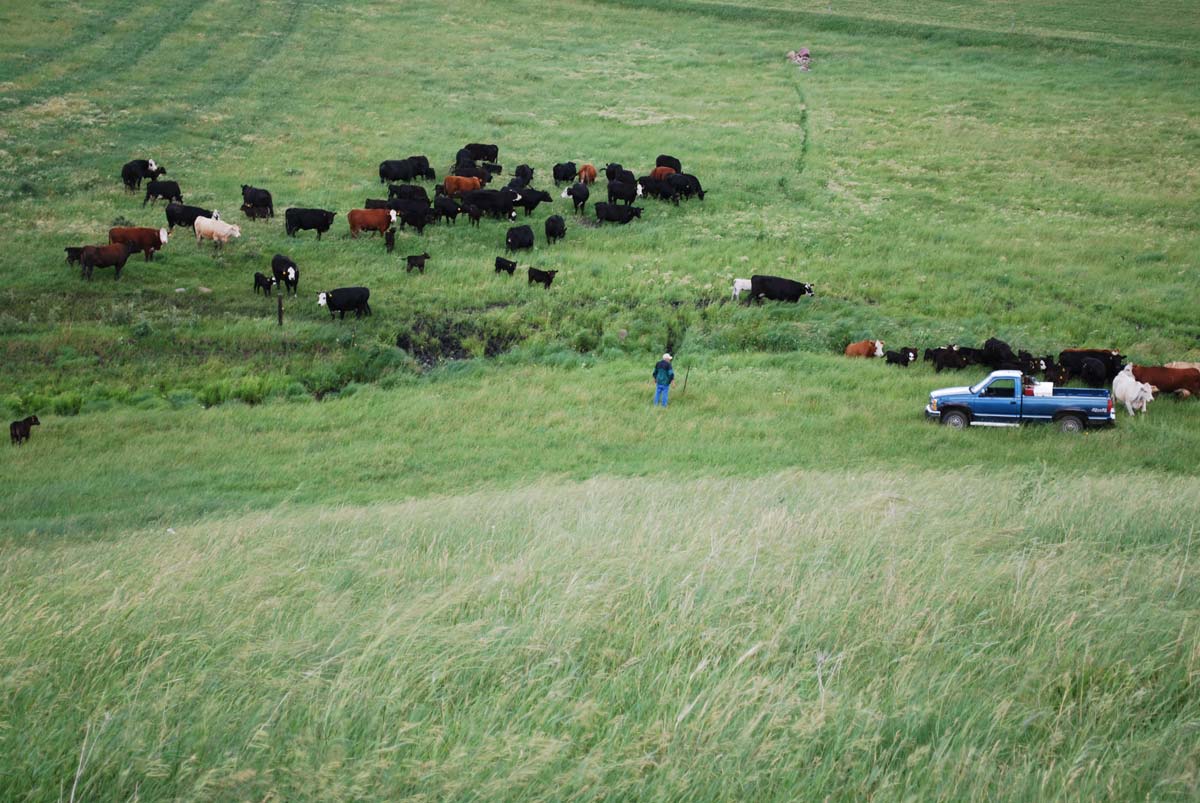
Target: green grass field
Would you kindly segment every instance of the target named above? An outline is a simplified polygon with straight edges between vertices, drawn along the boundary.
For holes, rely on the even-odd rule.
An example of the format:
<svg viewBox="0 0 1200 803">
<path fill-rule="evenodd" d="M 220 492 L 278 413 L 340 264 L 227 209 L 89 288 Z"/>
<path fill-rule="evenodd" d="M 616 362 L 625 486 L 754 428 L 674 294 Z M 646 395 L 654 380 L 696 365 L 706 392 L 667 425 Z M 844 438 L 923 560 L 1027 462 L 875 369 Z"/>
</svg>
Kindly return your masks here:
<svg viewBox="0 0 1200 803">
<path fill-rule="evenodd" d="M 866 337 L 921 347 L 997 337 L 1041 353 L 1072 346 L 1116 347 L 1140 363 L 1200 359 L 1200 14 L 1182 0 L 964 3 L 698 1 L 355 5 L 219 2 L 11 5 L 0 18 L 0 411 L 42 418 L 28 445 L 0 450 L 0 800 L 963 800 L 1193 800 L 1200 794 L 1197 401 L 1155 400 L 1147 417 L 1072 439 L 1048 428 L 945 432 L 920 416 L 929 389 L 979 377 L 842 358 L 845 343 Z M 377 162 L 424 152 L 441 176 L 466 141 L 497 142 L 506 174 L 528 162 L 545 190 L 555 161 L 621 162 L 641 176 L 666 152 L 702 179 L 709 197 L 673 207 L 646 200 L 644 218 L 626 227 L 587 225 L 559 198 L 530 217 L 539 245 L 520 264 L 561 271 L 549 292 L 492 272 L 507 225 L 494 221 L 400 233 L 392 256 L 377 237 L 348 238 L 345 212 L 383 194 Z M 83 282 L 61 248 L 103 241 L 112 224 L 163 225 L 163 211 L 120 187 L 121 164 L 148 155 L 165 165 L 189 203 L 218 209 L 245 234 L 218 254 L 178 230 L 157 259 Z M 769 272 L 815 283 L 817 296 L 798 305 L 728 304 L 731 280 Z M 285 326 L 251 284 L 277 251 L 301 264 L 301 295 L 285 302 Z M 354 283 L 372 288 L 372 318 L 330 322 L 315 293 Z M 320 205 L 340 213 L 327 237 L 284 237 L 282 210 Z M 668 411 L 650 408 L 650 369 L 670 347 L 680 376 Z M 243 182 L 272 190 L 277 219 L 251 223 L 237 212 Z M 567 240 L 546 247 L 541 224 L 553 212 L 568 218 Z M 402 256 L 429 250 L 427 275 L 405 275 Z M 801 74 L 783 54 L 810 46 L 815 69 Z"/>
</svg>

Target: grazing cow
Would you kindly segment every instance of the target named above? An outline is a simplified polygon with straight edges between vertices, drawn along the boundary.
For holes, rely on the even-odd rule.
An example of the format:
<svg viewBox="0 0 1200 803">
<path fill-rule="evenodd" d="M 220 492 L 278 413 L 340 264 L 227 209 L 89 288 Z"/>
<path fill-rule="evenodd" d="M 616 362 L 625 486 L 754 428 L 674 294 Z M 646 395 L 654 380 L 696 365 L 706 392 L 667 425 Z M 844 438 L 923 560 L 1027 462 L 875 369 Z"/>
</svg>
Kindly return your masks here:
<svg viewBox="0 0 1200 803">
<path fill-rule="evenodd" d="M 456 154 L 454 163 L 455 167 L 466 166 L 473 167 L 477 166 L 476 160 L 469 149 L 464 148 L 459 150 Z"/>
<path fill-rule="evenodd" d="M 167 181 L 151 180 L 147 185 L 146 193 L 143 202 L 144 207 L 150 200 L 157 200 L 161 199 L 169 201 L 174 201 L 182 204 L 183 200 L 180 188 L 177 182 L 171 181 Z"/>
<path fill-rule="evenodd" d="M 563 181 L 572 181 L 576 176 L 578 172 L 577 165 L 573 162 L 567 162 L 563 163 L 556 163 L 553 167 L 552 171 L 554 183 L 558 187 Z"/>
<path fill-rule="evenodd" d="M 844 355 L 848 357 L 869 358 L 876 358 L 884 356 L 883 341 L 877 340 L 864 340 L 849 344 L 844 351 Z"/>
<path fill-rule="evenodd" d="M 444 194 L 451 196 L 458 195 L 473 191 L 480 190 L 484 184 L 477 178 L 473 177 L 451 176 L 446 176 L 443 182 Z"/>
<path fill-rule="evenodd" d="M 129 255 L 138 249 L 129 243 L 116 243 L 102 246 L 84 246 L 80 255 L 81 277 L 92 281 L 94 268 L 99 267 L 115 267 L 115 280 L 118 280 Z"/>
<path fill-rule="evenodd" d="M 411 210 L 404 211 L 400 216 L 401 229 L 406 225 L 416 229 L 417 233 L 423 235 L 424 228 L 429 225 L 436 223 L 437 217 L 435 210 L 426 207 L 421 209 Z"/>
<path fill-rule="evenodd" d="M 602 202 L 597 202 L 594 208 L 598 222 L 615 222 L 621 225 L 625 225 L 635 218 L 641 218 L 642 207 L 632 206 L 619 206 Z"/>
<path fill-rule="evenodd" d="M 604 170 L 606 178 L 609 181 L 617 180 L 619 173 L 624 170 L 623 166 L 618 163 L 610 163 L 605 166 Z"/>
<path fill-rule="evenodd" d="M 810 296 L 814 295 L 813 285 L 780 277 L 765 275 L 751 275 L 750 299 L 760 302 L 764 299 L 777 301 L 798 302 L 801 297 L 806 295 Z"/>
<path fill-rule="evenodd" d="M 494 144 L 468 143 L 463 150 L 466 150 L 471 156 L 471 158 L 481 161 L 496 162 L 498 158 L 498 146 Z"/>
<path fill-rule="evenodd" d="M 278 279 L 273 276 L 269 277 L 259 272 L 255 272 L 254 277 L 254 291 L 257 295 L 261 289 L 266 296 L 270 296 L 272 287 L 278 284 Z"/>
<path fill-rule="evenodd" d="M 385 234 L 385 245 L 386 253 L 390 254 L 393 252 L 395 244 L 395 228 L 389 228 Z"/>
<path fill-rule="evenodd" d="M 1082 364 L 1085 359 L 1092 358 L 1100 361 L 1104 368 L 1106 380 L 1110 381 L 1123 369 L 1125 357 L 1116 350 L 1108 349 L 1083 349 L 1073 348 L 1063 350 L 1059 355 L 1059 364 L 1067 368 L 1073 375 L 1078 376 L 1082 375 Z"/>
<path fill-rule="evenodd" d="M 214 243 L 214 247 L 220 247 L 227 243 L 231 238 L 235 239 L 240 237 L 240 227 L 217 220 L 200 216 L 196 218 L 193 225 L 198 247 L 203 239 L 211 239 Z"/>
<path fill-rule="evenodd" d="M 20 420 L 11 422 L 10 427 L 10 438 L 12 445 L 19 445 L 30 438 L 32 426 L 40 426 L 40 421 L 36 415 L 32 415 Z"/>
<path fill-rule="evenodd" d="M 396 160 L 386 160 L 380 163 L 378 171 L 381 184 L 391 181 L 409 182 L 425 174 L 428 169 L 428 160 L 424 160 L 424 170 L 418 164 L 414 164 L 412 158 Z"/>
<path fill-rule="evenodd" d="M 566 228 L 564 219 L 559 215 L 552 215 L 545 221 L 545 232 L 548 244 L 552 244 L 556 241 L 565 237 Z"/>
<path fill-rule="evenodd" d="M 739 299 L 742 292 L 751 290 L 752 284 L 750 279 L 739 278 L 735 278 L 733 283 L 731 301 L 735 301 Z"/>
<path fill-rule="evenodd" d="M 552 202 L 552 196 L 546 192 L 534 189 L 527 189 L 519 194 L 519 198 L 513 203 L 524 208 L 526 217 L 530 216 L 531 212 L 542 202 L 548 203 Z"/>
<path fill-rule="evenodd" d="M 469 223 L 477 227 L 482 216 L 482 212 L 480 208 L 473 204 L 468 204 L 464 203 L 462 207 L 463 211 L 468 215 Z"/>
<path fill-rule="evenodd" d="M 172 231 L 175 226 L 181 226 L 192 227 L 197 217 L 206 217 L 216 220 L 220 219 L 219 213 L 214 210 L 206 210 L 202 208 L 175 203 L 170 203 L 164 208 L 168 225 L 168 231 Z"/>
<path fill-rule="evenodd" d="M 426 252 L 419 255 L 414 255 L 406 256 L 406 273 L 410 273 L 415 267 L 423 276 L 426 262 L 431 256 Z"/>
<path fill-rule="evenodd" d="M 514 171 L 514 176 L 523 179 L 526 184 L 532 182 L 534 174 L 533 168 L 526 164 L 520 164 Z"/>
<path fill-rule="evenodd" d="M 1084 357 L 1080 362 L 1080 366 L 1079 375 L 1082 381 L 1091 388 L 1102 388 L 1107 383 L 1108 379 L 1104 362 L 1098 358 L 1090 357 Z"/>
<path fill-rule="evenodd" d="M 506 272 L 511 276 L 512 276 L 518 264 L 516 261 L 512 261 L 498 256 L 495 260 L 495 273 Z"/>
<path fill-rule="evenodd" d="M 273 211 L 270 207 L 262 206 L 255 206 L 245 203 L 239 208 L 250 220 L 261 219 L 266 219 L 273 216 Z"/>
<path fill-rule="evenodd" d="M 578 181 L 585 184 L 591 184 L 595 182 L 597 177 L 597 171 L 594 165 L 585 162 L 579 169 L 576 175 Z"/>
<path fill-rule="evenodd" d="M 414 155 L 407 158 L 415 178 L 435 179 L 435 173 L 430 165 L 429 159 L 423 155 Z"/>
<path fill-rule="evenodd" d="M 285 211 L 285 228 L 287 236 L 294 236 L 298 230 L 316 230 L 320 241 L 322 234 L 328 231 L 336 215 L 336 212 L 313 208 L 290 208 Z"/>
<path fill-rule="evenodd" d="M 83 247 L 65 247 L 67 265 L 78 264 L 80 260 Z"/>
<path fill-rule="evenodd" d="M 1129 416 L 1133 417 L 1138 410 L 1146 414 L 1148 403 L 1153 400 L 1153 387 L 1148 383 L 1139 381 L 1133 376 L 1133 365 L 1129 365 L 1113 379 L 1112 391 L 1113 397 L 1116 401 L 1124 403 Z"/>
<path fill-rule="evenodd" d="M 427 206 L 430 202 L 430 198 L 425 188 L 419 185 L 391 184 L 388 187 L 388 199 L 422 200 Z"/>
<path fill-rule="evenodd" d="M 486 186 L 490 181 L 493 175 L 485 169 L 477 167 L 457 167 L 452 171 L 451 175 L 462 177 L 478 178 L 482 186 Z"/>
<path fill-rule="evenodd" d="M 506 252 L 526 249 L 530 249 L 534 247 L 534 236 L 532 228 L 527 225 L 523 225 L 509 228 L 506 235 Z"/>
<path fill-rule="evenodd" d="M 503 172 L 503 167 L 502 165 L 489 162 L 484 162 L 481 167 L 488 172 L 489 176 L 501 175 Z"/>
<path fill-rule="evenodd" d="M 274 254 L 271 265 L 273 276 L 277 282 L 283 283 L 286 292 L 296 296 L 298 290 L 298 282 L 299 272 L 297 264 L 287 256 L 280 254 Z"/>
<path fill-rule="evenodd" d="M 379 210 L 357 209 L 349 212 L 347 216 L 350 233 L 352 238 L 356 238 L 361 230 L 368 230 L 383 234 L 389 229 L 396 220 L 397 214 L 395 210 Z"/>
<path fill-rule="evenodd" d="M 668 176 L 666 180 L 680 195 L 683 199 L 690 199 L 693 195 L 703 201 L 706 194 L 702 188 L 699 181 L 694 175 L 682 173 L 676 173 Z"/>
<path fill-rule="evenodd" d="M 637 183 L 640 191 L 643 196 L 655 198 L 665 201 L 670 201 L 678 207 L 679 201 L 679 193 L 665 180 L 657 180 L 648 175 L 638 179 Z"/>
<path fill-rule="evenodd" d="M 470 205 L 477 206 L 481 213 L 498 219 L 505 218 L 511 221 L 516 219 L 514 205 L 522 198 L 520 193 L 504 190 L 481 190 L 465 193 L 462 199 L 464 207 Z"/>
<path fill-rule="evenodd" d="M 369 303 L 370 290 L 365 287 L 351 287 L 347 288 L 339 288 L 318 294 L 318 305 L 327 307 L 333 320 L 335 311 L 340 313 L 340 319 L 344 319 L 345 311 L 354 311 L 356 319 L 372 313 Z"/>
<path fill-rule="evenodd" d="M 669 167 L 677 173 L 681 173 L 682 171 L 681 161 L 671 155 L 661 154 L 656 159 L 656 167 Z"/>
<path fill-rule="evenodd" d="M 571 198 L 573 202 L 574 210 L 577 214 L 582 213 L 590 196 L 590 191 L 585 183 L 577 183 L 565 189 L 561 195 L 562 198 Z"/>
<path fill-rule="evenodd" d="M 1200 370 L 1195 369 L 1141 366 L 1135 364 L 1132 368 L 1133 377 L 1139 382 L 1147 383 L 1161 392 L 1181 392 L 1186 395 L 1195 395 L 1200 394 Z"/>
<path fill-rule="evenodd" d="M 987 339 L 983 347 L 983 364 L 995 370 L 1000 370 L 1002 366 L 1013 365 L 1017 362 L 1017 358 L 1009 344 L 995 337 Z"/>
<path fill-rule="evenodd" d="M 651 171 L 650 176 L 653 179 L 659 181 L 663 181 L 667 179 L 667 177 L 678 172 L 674 168 L 667 166 L 657 166 Z"/>
<path fill-rule="evenodd" d="M 608 194 L 608 203 L 614 204 L 619 200 L 624 201 L 627 206 L 632 204 L 642 193 L 642 188 L 640 184 L 634 183 L 626 183 L 618 181 L 608 182 L 607 190 Z"/>
<path fill-rule="evenodd" d="M 542 284 L 545 289 L 549 289 L 558 271 L 557 270 L 545 271 L 530 267 L 528 270 L 528 284 L 537 283 Z"/>
<path fill-rule="evenodd" d="M 636 178 L 631 170 L 621 169 L 616 171 L 614 176 L 609 182 L 618 182 L 626 184 L 636 184 Z"/>
<path fill-rule="evenodd" d="M 265 207 L 269 212 L 270 217 L 274 217 L 273 202 L 271 194 L 268 190 L 253 187 L 249 185 L 241 185 L 244 204 L 254 207 Z"/>
<path fill-rule="evenodd" d="M 434 210 L 436 215 L 439 220 L 443 219 L 452 224 L 456 222 L 456 219 L 461 210 L 460 206 L 451 198 L 444 196 L 439 196 L 435 199 L 434 206 Z"/>
<path fill-rule="evenodd" d="M 529 180 L 522 176 L 514 176 L 504 188 L 516 192 L 521 192 L 528 186 Z"/>
<path fill-rule="evenodd" d="M 885 353 L 886 364 L 892 364 L 907 368 L 909 364 L 915 361 L 917 357 L 917 349 L 910 347 L 904 347 L 898 351 L 894 350 L 890 350 Z"/>
<path fill-rule="evenodd" d="M 145 227 L 114 227 L 109 230 L 109 243 L 125 243 L 130 245 L 133 250 L 141 250 L 144 254 L 145 261 L 151 261 L 153 254 L 168 242 L 168 231 L 164 228 L 157 229 Z"/>
<path fill-rule="evenodd" d="M 146 160 L 138 159 L 126 163 L 122 168 L 121 177 L 128 192 L 140 189 L 142 179 L 156 180 L 159 176 L 167 174 L 166 169 L 157 165 L 153 159 Z"/>
</svg>

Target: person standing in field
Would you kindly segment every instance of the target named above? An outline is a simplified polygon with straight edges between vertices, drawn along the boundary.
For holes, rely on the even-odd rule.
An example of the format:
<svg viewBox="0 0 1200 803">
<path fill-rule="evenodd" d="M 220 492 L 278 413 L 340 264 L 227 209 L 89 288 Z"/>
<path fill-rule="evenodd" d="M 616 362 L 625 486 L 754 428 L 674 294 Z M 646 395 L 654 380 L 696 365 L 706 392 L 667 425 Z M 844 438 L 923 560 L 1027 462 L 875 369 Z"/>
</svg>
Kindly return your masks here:
<svg viewBox="0 0 1200 803">
<path fill-rule="evenodd" d="M 656 390 L 653 402 L 654 406 L 660 403 L 665 408 L 668 403 L 668 391 L 674 379 L 674 372 L 672 366 L 673 356 L 669 353 L 664 353 L 661 360 L 656 365 L 653 372 L 653 377 L 656 384 Z"/>
</svg>

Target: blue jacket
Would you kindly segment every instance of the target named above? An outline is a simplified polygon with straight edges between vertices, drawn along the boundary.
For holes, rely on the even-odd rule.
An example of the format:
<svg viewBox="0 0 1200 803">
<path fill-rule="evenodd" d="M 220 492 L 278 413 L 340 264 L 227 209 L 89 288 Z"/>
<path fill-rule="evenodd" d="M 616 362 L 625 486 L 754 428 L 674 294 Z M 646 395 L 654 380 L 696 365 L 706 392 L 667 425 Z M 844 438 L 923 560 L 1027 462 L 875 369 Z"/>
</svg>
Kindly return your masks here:
<svg viewBox="0 0 1200 803">
<path fill-rule="evenodd" d="M 674 373 L 671 362 L 664 359 L 659 361 L 654 368 L 653 376 L 657 385 L 670 385 L 674 378 Z"/>
</svg>

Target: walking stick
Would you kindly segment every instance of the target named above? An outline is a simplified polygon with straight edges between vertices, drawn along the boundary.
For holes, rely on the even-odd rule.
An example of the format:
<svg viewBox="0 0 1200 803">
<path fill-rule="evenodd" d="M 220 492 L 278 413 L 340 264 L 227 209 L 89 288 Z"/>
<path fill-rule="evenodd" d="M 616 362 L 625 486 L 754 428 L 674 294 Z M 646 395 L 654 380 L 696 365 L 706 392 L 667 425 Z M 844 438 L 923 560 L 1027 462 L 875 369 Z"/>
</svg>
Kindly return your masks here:
<svg viewBox="0 0 1200 803">
<path fill-rule="evenodd" d="M 680 392 L 680 396 L 684 395 L 686 391 L 688 377 L 690 373 L 690 364 L 685 372 L 685 380 L 682 388 Z"/>
</svg>

